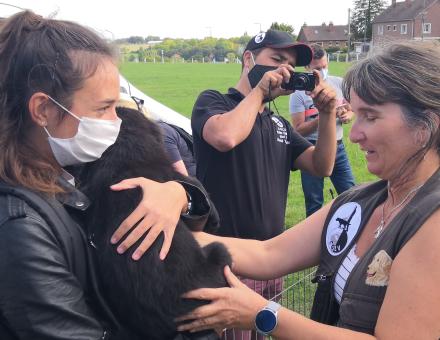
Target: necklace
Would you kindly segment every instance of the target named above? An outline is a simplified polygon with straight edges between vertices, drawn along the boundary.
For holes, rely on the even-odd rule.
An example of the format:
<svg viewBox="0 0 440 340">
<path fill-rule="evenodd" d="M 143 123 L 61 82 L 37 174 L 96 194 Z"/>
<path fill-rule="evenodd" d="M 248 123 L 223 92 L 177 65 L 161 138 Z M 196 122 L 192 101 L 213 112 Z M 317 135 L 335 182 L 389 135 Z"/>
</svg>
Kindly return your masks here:
<svg viewBox="0 0 440 340">
<path fill-rule="evenodd" d="M 385 201 L 382 207 L 382 214 L 380 222 L 374 232 L 374 238 L 377 239 L 381 234 L 385 226 L 386 222 L 389 217 L 391 217 L 394 212 L 404 204 L 409 199 L 411 195 L 418 191 L 423 185 L 424 184 L 422 184 L 418 186 L 409 191 L 408 193 L 397 205 L 393 207 L 389 213 L 387 218 L 385 216 Z"/>
</svg>

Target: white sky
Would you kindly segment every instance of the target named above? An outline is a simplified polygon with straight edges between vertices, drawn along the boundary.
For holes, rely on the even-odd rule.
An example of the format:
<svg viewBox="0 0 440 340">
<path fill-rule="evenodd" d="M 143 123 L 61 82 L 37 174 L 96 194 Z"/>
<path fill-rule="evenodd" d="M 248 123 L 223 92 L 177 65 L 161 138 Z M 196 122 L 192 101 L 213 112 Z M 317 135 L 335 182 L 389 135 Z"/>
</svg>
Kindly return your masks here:
<svg viewBox="0 0 440 340">
<path fill-rule="evenodd" d="M 304 21 L 309 25 L 319 25 L 323 22 L 331 21 L 335 24 L 346 24 L 348 19 L 348 8 L 353 7 L 353 0 L 202 0 L 92 0 L 0 0 L 0 17 L 5 17 L 16 12 L 16 9 L 1 4 L 2 2 L 30 9 L 44 16 L 57 12 L 56 18 L 75 21 L 95 29 L 109 39 L 127 37 L 136 35 L 145 37 L 149 35 L 176 38 L 203 38 L 207 36 L 227 38 L 241 36 L 245 31 L 250 35 L 256 35 L 260 29 L 265 30 L 275 21 L 292 25 L 297 35 Z"/>
</svg>

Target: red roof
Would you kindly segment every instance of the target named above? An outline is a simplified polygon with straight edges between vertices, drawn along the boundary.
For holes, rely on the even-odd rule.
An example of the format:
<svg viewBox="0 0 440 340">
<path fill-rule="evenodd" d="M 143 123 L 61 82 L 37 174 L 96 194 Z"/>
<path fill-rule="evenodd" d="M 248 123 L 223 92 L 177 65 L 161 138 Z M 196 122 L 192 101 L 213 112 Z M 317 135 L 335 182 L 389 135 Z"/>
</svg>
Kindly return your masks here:
<svg viewBox="0 0 440 340">
<path fill-rule="evenodd" d="M 402 1 L 393 3 L 374 19 L 372 23 L 383 23 L 397 21 L 413 20 L 426 8 L 430 6 L 434 2 L 438 0 L 406 0 Z"/>
</svg>

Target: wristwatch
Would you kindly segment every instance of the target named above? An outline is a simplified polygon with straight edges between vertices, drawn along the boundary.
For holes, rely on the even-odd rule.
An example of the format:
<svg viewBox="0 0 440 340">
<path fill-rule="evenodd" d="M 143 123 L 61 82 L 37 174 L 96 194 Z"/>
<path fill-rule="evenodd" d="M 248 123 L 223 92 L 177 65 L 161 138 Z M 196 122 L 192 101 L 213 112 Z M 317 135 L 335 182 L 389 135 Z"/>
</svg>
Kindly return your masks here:
<svg viewBox="0 0 440 340">
<path fill-rule="evenodd" d="M 270 335 L 277 326 L 278 318 L 277 314 L 279 309 L 280 309 L 281 305 L 273 301 L 270 301 L 267 306 L 258 312 L 255 319 L 255 324 L 257 332 L 261 334 L 266 336 Z"/>
</svg>

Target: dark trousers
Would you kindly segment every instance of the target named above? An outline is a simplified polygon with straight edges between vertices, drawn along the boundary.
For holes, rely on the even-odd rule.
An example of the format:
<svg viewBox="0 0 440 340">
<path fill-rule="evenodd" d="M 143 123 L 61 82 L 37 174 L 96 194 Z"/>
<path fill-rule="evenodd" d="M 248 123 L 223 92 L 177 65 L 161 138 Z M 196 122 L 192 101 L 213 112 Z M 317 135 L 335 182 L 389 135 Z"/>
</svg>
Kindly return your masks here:
<svg viewBox="0 0 440 340">
<path fill-rule="evenodd" d="M 344 145 L 341 140 L 339 141 L 337 147 L 335 162 L 333 171 L 330 177 L 330 179 L 338 194 L 343 192 L 355 185 L 354 179 Z M 306 216 L 309 216 L 322 207 L 324 199 L 323 194 L 324 182 L 324 178 L 313 176 L 304 171 L 301 171 L 301 181 L 304 194 L 306 211 Z"/>
</svg>

